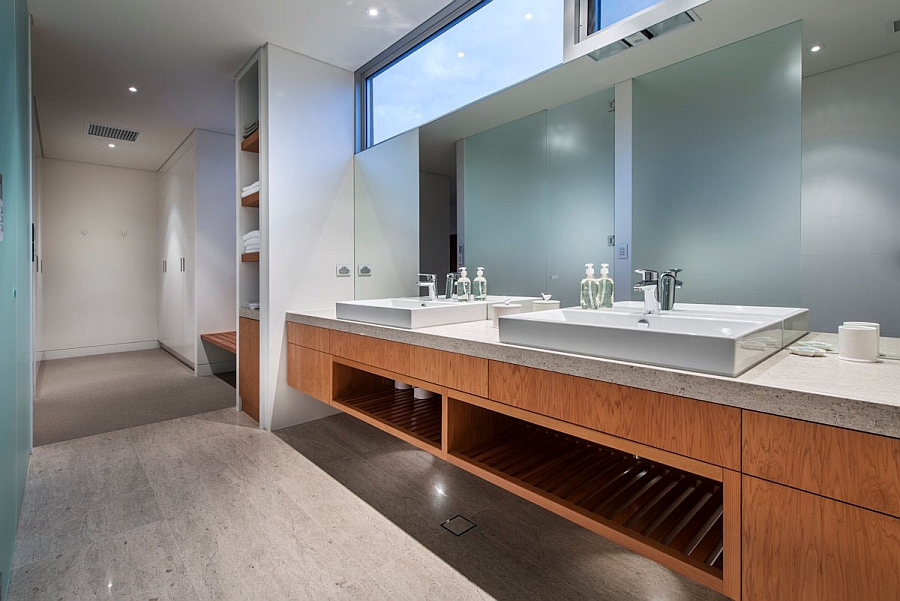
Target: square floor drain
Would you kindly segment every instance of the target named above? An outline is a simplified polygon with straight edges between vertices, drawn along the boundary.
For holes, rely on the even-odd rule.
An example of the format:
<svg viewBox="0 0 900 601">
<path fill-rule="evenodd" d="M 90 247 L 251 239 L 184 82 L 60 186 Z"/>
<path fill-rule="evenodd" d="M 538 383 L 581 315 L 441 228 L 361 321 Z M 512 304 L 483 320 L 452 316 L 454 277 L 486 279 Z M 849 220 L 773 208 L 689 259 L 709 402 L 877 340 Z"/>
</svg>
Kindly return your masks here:
<svg viewBox="0 0 900 601">
<path fill-rule="evenodd" d="M 457 515 L 441 524 L 441 527 L 447 530 L 457 536 L 460 536 L 477 526 L 474 523 L 462 516 Z"/>
</svg>

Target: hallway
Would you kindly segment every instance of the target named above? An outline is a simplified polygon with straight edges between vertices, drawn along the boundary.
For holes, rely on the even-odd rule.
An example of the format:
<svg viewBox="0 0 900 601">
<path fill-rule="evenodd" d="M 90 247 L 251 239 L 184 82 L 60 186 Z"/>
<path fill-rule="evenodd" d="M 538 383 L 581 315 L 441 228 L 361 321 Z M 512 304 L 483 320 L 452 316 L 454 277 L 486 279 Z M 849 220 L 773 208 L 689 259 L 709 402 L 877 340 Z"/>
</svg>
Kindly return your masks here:
<svg viewBox="0 0 900 601">
<path fill-rule="evenodd" d="M 190 369 L 161 349 L 148 350 L 43 361 L 39 370 L 34 406 L 34 445 L 39 446 L 235 406 L 235 388 L 218 377 L 197 377 Z"/>
<path fill-rule="evenodd" d="M 722 598 L 663 568 L 344 414 L 270 433 L 262 430 L 247 415 L 227 409 L 36 448 L 29 473 L 9 595 L 11 601 L 41 600 L 126 599 L 130 601 L 328 599 L 398 600 L 501 599 L 573 599 L 700 601 Z M 439 525 L 459 513 L 478 525 L 458 538 Z"/>
</svg>

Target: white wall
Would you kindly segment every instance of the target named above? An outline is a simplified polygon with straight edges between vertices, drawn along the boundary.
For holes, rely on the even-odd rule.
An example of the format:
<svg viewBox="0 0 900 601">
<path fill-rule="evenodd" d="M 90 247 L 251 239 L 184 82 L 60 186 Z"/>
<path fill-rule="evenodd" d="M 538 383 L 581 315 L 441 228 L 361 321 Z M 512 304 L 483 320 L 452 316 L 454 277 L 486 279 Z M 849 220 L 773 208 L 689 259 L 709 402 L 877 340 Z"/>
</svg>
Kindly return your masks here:
<svg viewBox="0 0 900 601">
<path fill-rule="evenodd" d="M 261 329 L 260 334 L 260 406 L 262 427 L 276 429 L 335 413 L 331 407 L 310 398 L 287 385 L 285 311 L 333 307 L 335 301 L 353 299 L 353 278 L 336 278 L 335 264 L 353 262 L 354 226 L 353 153 L 354 144 L 353 73 L 270 44 L 265 47 L 262 75 L 261 139 L 260 160 L 264 184 L 260 210 L 262 244 L 260 270 Z"/>
<path fill-rule="evenodd" d="M 44 359 L 138 348 L 151 348 L 157 345 L 157 231 L 156 174 L 152 172 L 48 159 L 42 160 L 43 301 L 43 341 Z"/>
<path fill-rule="evenodd" d="M 417 296 L 416 276 L 419 271 L 419 192 L 419 130 L 415 129 L 374 146 L 356 155 L 355 206 L 355 263 L 372 265 L 372 275 L 368 277 L 356 277 L 356 299 Z"/>
<path fill-rule="evenodd" d="M 883 335 L 900 337 L 900 149 L 900 53 L 896 53 L 803 79 L 803 176 L 801 234 L 801 305 L 811 308 L 811 328 L 820 331 L 836 331 L 839 324 L 850 319 L 881 322 Z"/>
</svg>

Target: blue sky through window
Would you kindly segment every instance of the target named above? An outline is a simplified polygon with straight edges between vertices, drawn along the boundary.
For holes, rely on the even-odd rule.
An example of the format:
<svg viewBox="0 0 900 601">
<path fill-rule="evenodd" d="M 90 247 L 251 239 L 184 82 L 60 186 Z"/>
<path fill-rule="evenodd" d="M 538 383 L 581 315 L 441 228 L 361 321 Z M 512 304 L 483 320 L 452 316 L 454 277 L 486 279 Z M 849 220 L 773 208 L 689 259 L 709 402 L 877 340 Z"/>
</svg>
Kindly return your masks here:
<svg viewBox="0 0 900 601">
<path fill-rule="evenodd" d="M 494 0 L 371 79 L 373 143 L 377 143 L 418 126 L 557 65 L 563 61 L 563 0 Z"/>
</svg>

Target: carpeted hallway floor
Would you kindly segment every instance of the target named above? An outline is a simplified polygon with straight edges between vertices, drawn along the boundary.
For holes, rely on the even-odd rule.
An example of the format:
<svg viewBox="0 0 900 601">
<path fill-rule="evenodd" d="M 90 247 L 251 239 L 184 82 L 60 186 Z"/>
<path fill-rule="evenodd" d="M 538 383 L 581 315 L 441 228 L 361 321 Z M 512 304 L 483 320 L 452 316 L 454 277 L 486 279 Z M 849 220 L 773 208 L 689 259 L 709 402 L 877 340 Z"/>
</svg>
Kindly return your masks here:
<svg viewBox="0 0 900 601">
<path fill-rule="evenodd" d="M 43 361 L 39 372 L 34 407 L 34 445 L 38 446 L 231 407 L 235 404 L 235 389 L 217 376 L 196 377 L 191 370 L 161 349 Z"/>
</svg>

